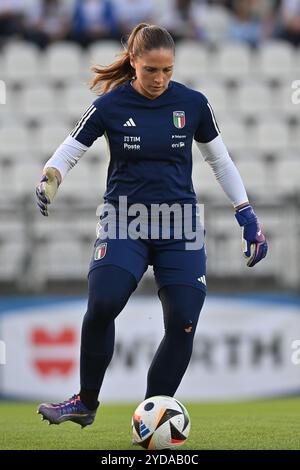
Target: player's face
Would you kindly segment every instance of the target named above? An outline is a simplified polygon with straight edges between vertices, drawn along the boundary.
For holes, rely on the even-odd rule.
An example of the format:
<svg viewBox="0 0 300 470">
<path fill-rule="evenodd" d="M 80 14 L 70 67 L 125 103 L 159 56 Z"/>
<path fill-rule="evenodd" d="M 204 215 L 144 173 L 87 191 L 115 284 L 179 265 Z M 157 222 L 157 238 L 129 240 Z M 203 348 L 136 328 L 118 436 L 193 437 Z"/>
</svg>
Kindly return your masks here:
<svg viewBox="0 0 300 470">
<path fill-rule="evenodd" d="M 150 99 L 154 99 L 161 95 L 167 88 L 173 72 L 174 62 L 174 52 L 170 49 L 161 48 L 159 49 L 154 49 L 144 53 L 140 56 L 133 56 L 131 59 L 131 64 L 136 72 L 136 79 L 133 83 L 134 88 L 139 92 Z"/>
</svg>

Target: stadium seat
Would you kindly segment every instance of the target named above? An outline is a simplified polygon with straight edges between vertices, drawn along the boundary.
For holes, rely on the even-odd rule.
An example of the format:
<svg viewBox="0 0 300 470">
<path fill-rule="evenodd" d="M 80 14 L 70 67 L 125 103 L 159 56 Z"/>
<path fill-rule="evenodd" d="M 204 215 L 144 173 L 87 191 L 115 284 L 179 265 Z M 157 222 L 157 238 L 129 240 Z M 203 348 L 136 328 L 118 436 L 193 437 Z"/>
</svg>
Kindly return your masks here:
<svg viewBox="0 0 300 470">
<path fill-rule="evenodd" d="M 294 79 L 299 79 L 300 73 L 300 52 L 299 48 L 296 48 L 294 54 L 294 62 L 293 73 L 292 75 Z"/>
<path fill-rule="evenodd" d="M 235 109 L 236 113 L 240 113 L 242 118 L 250 118 L 256 120 L 268 117 L 273 114 L 277 98 L 276 92 L 271 90 L 266 84 L 258 82 L 243 83 L 237 91 L 235 99 Z"/>
<path fill-rule="evenodd" d="M 36 83 L 39 81 L 41 73 L 40 58 L 40 53 L 37 47 L 32 44 L 19 41 L 18 42 L 14 42 L 8 43 L 4 48 L 2 58 L 3 74 L 8 83 L 11 85 L 17 84 L 23 86 L 29 83 Z"/>
<path fill-rule="evenodd" d="M 178 80 L 190 85 L 196 84 L 202 79 L 209 75 L 210 73 L 212 58 L 209 54 L 206 47 L 195 41 L 181 40 L 176 48 L 175 71 Z"/>
<path fill-rule="evenodd" d="M 95 200 L 94 203 L 95 210 L 91 211 L 86 211 L 79 219 L 74 216 L 74 220 L 72 221 L 72 225 L 71 230 L 76 232 L 76 233 L 81 240 L 85 239 L 90 245 L 90 251 L 93 245 L 92 245 L 96 238 L 96 228 L 99 217 L 96 212 L 97 205 L 98 201 Z"/>
<path fill-rule="evenodd" d="M 1 260 L 0 267 L 0 282 L 9 282 L 14 283 L 17 281 L 18 277 L 22 275 L 21 267 L 24 262 L 25 248 L 25 243 L 20 234 L 22 232 L 15 228 L 4 238 L 0 230 L 0 256 Z M 16 229 L 15 236 L 12 235 Z"/>
<path fill-rule="evenodd" d="M 78 80 L 79 81 L 82 71 L 82 67 L 86 67 L 84 63 L 81 50 L 79 46 L 73 43 L 60 42 L 49 45 L 43 58 L 43 78 L 52 82 L 61 82 L 65 84 L 73 83 Z"/>
<path fill-rule="evenodd" d="M 300 139 L 300 120 L 299 122 L 298 120 L 297 125 L 289 127 L 290 135 L 289 149 L 292 151 L 295 151 L 299 158 Z"/>
<path fill-rule="evenodd" d="M 248 78 L 252 68 L 251 66 L 252 54 L 249 47 L 241 43 L 226 43 L 221 47 L 219 47 L 216 58 L 217 69 L 220 77 L 226 80 L 232 81 L 238 84 L 242 80 Z"/>
<path fill-rule="evenodd" d="M 4 68 L 4 60 L 2 51 L 0 51 L 0 64 L 1 76 L 1 80 L 4 80 L 5 79 Z M 2 105 L 2 101 L 1 99 L 1 103 Z"/>
<path fill-rule="evenodd" d="M 222 197 L 224 200 L 224 194 L 222 190 L 217 182 L 213 172 L 211 168 L 204 160 L 198 148 L 196 143 L 194 141 L 193 146 L 193 168 L 192 179 L 195 191 L 199 196 L 200 202 L 210 198 L 215 200 L 218 199 L 222 200 Z"/>
<path fill-rule="evenodd" d="M 296 193 L 300 194 L 300 164 L 299 155 L 297 155 L 290 157 L 286 154 L 281 156 L 283 158 L 279 158 L 276 165 L 277 173 L 277 180 L 276 191 L 278 191 L 280 195 L 292 195 Z"/>
<path fill-rule="evenodd" d="M 254 160 L 244 160 L 239 161 L 236 166 L 241 176 L 247 191 L 251 195 L 255 195 L 259 196 L 265 194 L 267 190 L 267 178 L 265 166 L 264 162 L 258 159 Z"/>
<path fill-rule="evenodd" d="M 263 43 L 257 52 L 257 70 L 264 79 L 279 82 L 288 78 L 293 77 L 293 71 L 295 56 L 293 47 L 288 42 L 275 41 L 271 41 Z"/>
<path fill-rule="evenodd" d="M 210 259 L 210 275 L 218 277 L 233 277 L 240 273 L 245 261 L 241 255 L 240 246 L 240 231 L 237 225 L 232 211 L 230 207 L 228 207 L 228 212 L 224 211 L 224 208 L 216 208 L 213 212 L 209 211 L 205 211 L 205 223 L 206 231 L 212 235 L 207 242 L 206 246 L 208 259 Z"/>
<path fill-rule="evenodd" d="M 123 50 L 121 45 L 119 42 L 111 40 L 103 40 L 101 41 L 97 41 L 91 44 L 88 49 L 87 56 L 87 67 L 94 65 L 107 65 L 113 62 L 117 59 L 117 54 Z"/>
<path fill-rule="evenodd" d="M 7 160 L 19 162 L 24 159 L 24 155 L 28 154 L 30 150 L 30 144 L 28 132 L 25 126 L 21 124 L 8 124 L 0 127 L 0 162 L 4 160 L 7 161 Z"/>
<path fill-rule="evenodd" d="M 87 84 L 73 85 L 72 84 L 66 88 L 63 99 L 64 99 L 65 106 L 64 110 L 66 118 L 73 122 L 75 122 L 80 119 L 80 118 L 85 111 L 97 97 L 94 93 L 90 91 Z"/>
<path fill-rule="evenodd" d="M 290 144 L 289 132 L 287 124 L 282 120 L 276 120 L 272 121 L 262 121 L 258 122 L 256 131 L 257 133 L 257 140 L 256 142 L 258 151 L 267 156 L 270 155 L 279 155 L 288 149 Z"/>
<path fill-rule="evenodd" d="M 40 275 L 48 281 L 55 280 L 75 280 L 82 279 L 86 276 L 88 265 L 92 252 L 91 246 L 89 254 L 88 252 L 82 250 L 82 243 L 77 239 L 73 237 L 68 240 L 56 240 L 58 239 L 49 240 L 45 243 L 41 245 L 35 260 Z M 47 263 L 45 263 L 45 252 L 47 252 Z"/>
<path fill-rule="evenodd" d="M 235 119 L 231 120 L 228 119 L 220 124 L 220 130 L 225 144 L 228 149 L 229 153 L 235 156 L 239 157 L 248 152 L 253 151 L 253 142 L 251 138 L 251 132 L 248 126 L 247 126 L 240 120 Z"/>
<path fill-rule="evenodd" d="M 228 115 L 228 110 L 230 102 L 228 99 L 228 92 L 223 84 L 219 82 L 215 82 L 205 81 L 202 86 L 196 87 L 194 88 L 201 92 L 206 96 L 214 111 L 215 112 L 217 121 L 219 116 Z"/>
<path fill-rule="evenodd" d="M 17 195 L 12 195 L 12 190 L 14 179 L 14 171 L 16 166 L 16 162 L 8 165 L 4 165 L 0 160 L 0 194 L 1 202 L 5 202 L 7 203 L 11 202 L 13 207 L 14 202 L 12 197 Z"/>
<path fill-rule="evenodd" d="M 217 45 L 223 42 L 225 37 L 226 37 L 231 19 L 229 14 L 225 7 L 211 5 L 210 7 L 205 9 L 202 18 L 200 18 L 201 23 L 205 32 L 206 37 L 209 42 Z"/>
<path fill-rule="evenodd" d="M 28 86 L 21 92 L 19 105 L 20 107 L 20 120 L 23 116 L 24 121 L 38 123 L 44 122 L 55 121 L 62 111 L 63 105 L 60 100 L 59 92 L 55 92 L 52 88 L 46 85 L 40 85 L 38 86 Z"/>
<path fill-rule="evenodd" d="M 299 268 L 299 263 L 296 255 L 298 244 L 298 237 L 295 228 L 294 222 L 289 211 L 283 211 L 280 205 L 274 205 L 274 203 L 272 208 L 260 208 L 257 212 L 262 223 L 263 230 L 269 242 L 270 256 L 267 256 L 263 263 L 259 263 L 255 269 L 259 268 L 258 273 L 259 275 L 261 270 L 268 275 L 280 279 L 280 287 L 283 288 L 289 285 L 294 284 L 296 279 Z M 285 250 L 282 250 L 282 227 L 285 226 L 285 232 L 289 234 L 289 241 L 285 245 Z M 287 257 L 289 260 L 288 265 L 288 269 L 284 270 L 286 275 L 282 276 L 282 266 L 287 266 Z"/>
<path fill-rule="evenodd" d="M 96 206 L 98 203 L 99 199 L 104 193 L 106 181 L 106 172 L 102 171 L 101 163 L 95 166 L 91 165 L 88 160 L 89 156 L 88 152 L 82 159 L 69 173 L 65 179 L 60 189 L 59 197 L 67 198 L 71 198 L 78 202 L 87 198 L 92 199 L 96 211 Z M 80 187 L 80 193 L 78 190 Z"/>
<path fill-rule="evenodd" d="M 0 127 L 10 124 L 12 125 L 18 123 L 19 117 L 19 112 L 17 108 L 17 94 L 8 83 L 4 81 L 4 85 L 2 85 L 3 101 L 0 100 Z M 1 88 L 1 83 L 0 86 Z"/>
<path fill-rule="evenodd" d="M 14 189 L 14 193 L 22 197 L 28 196 L 32 196 L 32 198 L 35 198 L 35 189 L 41 178 L 43 166 L 37 163 L 28 162 L 25 156 L 24 159 L 16 165 L 12 174 L 12 186 Z"/>
<path fill-rule="evenodd" d="M 45 161 L 52 156 L 57 148 L 65 139 L 69 135 L 71 128 L 67 123 L 62 121 L 63 122 L 58 122 L 42 123 L 37 133 L 36 142 L 37 146 L 36 151 L 36 155 L 37 159 L 41 161 Z"/>
</svg>

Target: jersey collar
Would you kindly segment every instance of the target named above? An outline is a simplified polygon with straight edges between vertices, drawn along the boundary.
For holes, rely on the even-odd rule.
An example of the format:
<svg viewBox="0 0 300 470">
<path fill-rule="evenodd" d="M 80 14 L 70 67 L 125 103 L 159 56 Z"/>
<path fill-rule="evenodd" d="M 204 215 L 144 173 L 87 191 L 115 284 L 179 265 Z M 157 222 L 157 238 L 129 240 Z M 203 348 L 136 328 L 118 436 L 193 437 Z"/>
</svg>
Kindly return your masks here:
<svg viewBox="0 0 300 470">
<path fill-rule="evenodd" d="M 140 93 L 133 87 L 133 83 L 134 79 L 130 79 L 126 84 L 126 87 L 130 92 L 144 100 L 151 103 L 152 102 L 157 102 L 165 96 L 173 86 L 173 81 L 171 80 L 168 85 L 168 87 L 161 95 L 156 98 L 152 99 L 147 97 L 144 95 Z"/>
</svg>

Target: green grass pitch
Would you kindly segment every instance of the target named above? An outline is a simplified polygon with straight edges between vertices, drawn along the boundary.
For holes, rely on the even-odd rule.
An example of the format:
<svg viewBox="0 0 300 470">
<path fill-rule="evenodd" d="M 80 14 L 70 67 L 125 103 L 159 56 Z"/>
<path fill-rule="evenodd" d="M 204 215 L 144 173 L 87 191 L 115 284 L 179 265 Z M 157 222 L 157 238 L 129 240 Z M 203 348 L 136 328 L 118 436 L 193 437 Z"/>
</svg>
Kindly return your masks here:
<svg viewBox="0 0 300 470">
<path fill-rule="evenodd" d="M 192 427 L 188 442 L 181 448 L 193 450 L 214 449 L 300 449 L 300 436 L 299 432 L 300 412 L 300 398 L 293 398 L 235 403 L 211 404 L 205 404 L 185 403 L 191 418 Z M 68 422 L 58 426 L 54 425 L 50 426 L 36 414 L 36 404 L 8 402 L 0 402 L 0 449 L 28 449 L 39 450 L 58 449 L 73 450 L 77 449 L 90 450 L 143 450 L 131 445 L 131 417 L 136 405 L 103 405 L 99 410 L 94 424 L 83 429 L 73 423 Z"/>
</svg>

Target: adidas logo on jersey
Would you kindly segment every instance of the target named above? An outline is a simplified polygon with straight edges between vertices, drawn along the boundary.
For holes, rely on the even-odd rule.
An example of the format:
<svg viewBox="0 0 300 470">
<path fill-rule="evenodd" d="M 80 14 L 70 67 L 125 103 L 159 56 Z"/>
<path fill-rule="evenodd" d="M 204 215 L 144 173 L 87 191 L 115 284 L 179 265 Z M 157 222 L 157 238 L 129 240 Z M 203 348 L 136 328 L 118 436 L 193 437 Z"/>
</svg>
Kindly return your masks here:
<svg viewBox="0 0 300 470">
<path fill-rule="evenodd" d="M 122 125 L 125 127 L 136 127 L 136 125 L 132 118 L 131 118 Z"/>
</svg>

